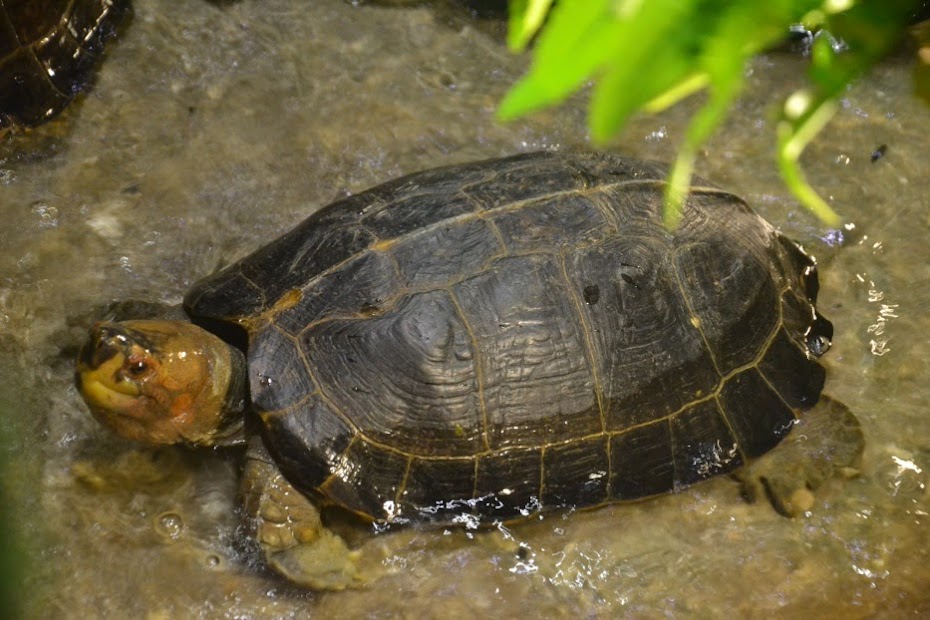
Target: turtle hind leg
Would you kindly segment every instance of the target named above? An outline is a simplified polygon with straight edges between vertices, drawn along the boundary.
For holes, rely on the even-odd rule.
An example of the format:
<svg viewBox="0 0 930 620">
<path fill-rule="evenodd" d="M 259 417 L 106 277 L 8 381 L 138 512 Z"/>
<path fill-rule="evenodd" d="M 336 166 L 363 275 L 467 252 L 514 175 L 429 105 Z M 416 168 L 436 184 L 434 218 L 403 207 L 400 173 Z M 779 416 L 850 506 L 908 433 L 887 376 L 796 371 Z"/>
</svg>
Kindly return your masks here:
<svg viewBox="0 0 930 620">
<path fill-rule="evenodd" d="M 814 504 L 814 491 L 833 476 L 853 477 L 857 474 L 864 446 L 864 438 L 858 421 L 845 405 L 823 394 L 817 405 L 805 414 L 788 436 L 774 449 L 736 473 L 737 479 L 742 483 L 744 496 L 751 502 L 765 496 L 780 514 L 793 517 L 809 510 Z"/>
<path fill-rule="evenodd" d="M 280 472 L 265 448 L 260 438 L 254 437 L 250 440 L 242 480 L 242 493 L 244 504 L 256 538 L 269 566 L 295 584 L 318 590 L 337 590 L 364 585 L 364 580 L 357 566 L 361 552 L 351 550 L 342 539 L 323 526 L 318 508 L 289 483 Z"/>
</svg>

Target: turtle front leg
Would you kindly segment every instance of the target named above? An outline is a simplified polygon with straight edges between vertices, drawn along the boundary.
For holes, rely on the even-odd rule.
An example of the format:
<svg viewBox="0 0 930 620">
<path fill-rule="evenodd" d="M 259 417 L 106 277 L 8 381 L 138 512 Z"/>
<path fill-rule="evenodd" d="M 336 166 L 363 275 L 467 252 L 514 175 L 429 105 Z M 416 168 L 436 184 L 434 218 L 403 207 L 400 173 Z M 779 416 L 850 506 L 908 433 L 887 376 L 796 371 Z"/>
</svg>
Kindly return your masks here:
<svg viewBox="0 0 930 620">
<path fill-rule="evenodd" d="M 815 490 L 836 474 L 848 478 L 857 475 L 864 446 L 864 438 L 858 421 L 845 405 L 823 394 L 817 405 L 805 414 L 789 435 L 774 449 L 738 472 L 735 476 L 742 482 L 744 494 L 751 502 L 765 496 L 779 513 L 791 517 L 801 514 L 813 507 Z"/>
<path fill-rule="evenodd" d="M 357 567 L 360 552 L 350 550 L 344 541 L 323 526 L 318 508 L 287 481 L 272 460 L 260 437 L 250 438 L 243 474 L 242 487 L 243 501 L 255 535 L 269 566 L 294 583 L 317 590 L 340 590 L 361 585 L 363 580 Z"/>
</svg>

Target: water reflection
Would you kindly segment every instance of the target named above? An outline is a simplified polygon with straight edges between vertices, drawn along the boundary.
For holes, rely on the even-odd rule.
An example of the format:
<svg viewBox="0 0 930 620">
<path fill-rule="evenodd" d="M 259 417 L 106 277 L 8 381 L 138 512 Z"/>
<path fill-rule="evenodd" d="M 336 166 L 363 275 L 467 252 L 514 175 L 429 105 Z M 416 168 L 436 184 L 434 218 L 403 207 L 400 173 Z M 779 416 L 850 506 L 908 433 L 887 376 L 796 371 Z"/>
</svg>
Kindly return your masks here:
<svg viewBox="0 0 930 620">
<path fill-rule="evenodd" d="M 899 318 L 898 312 L 899 304 L 887 302 L 885 293 L 877 288 L 875 282 L 867 278 L 867 274 L 856 274 L 857 281 L 867 286 L 867 300 L 869 304 L 873 304 L 878 306 L 877 314 L 874 321 L 865 329 L 870 338 L 869 343 L 872 355 L 880 357 L 891 351 L 889 344 L 892 336 L 886 332 L 892 320 Z M 875 243 L 872 248 L 879 248 L 881 244 Z"/>
</svg>

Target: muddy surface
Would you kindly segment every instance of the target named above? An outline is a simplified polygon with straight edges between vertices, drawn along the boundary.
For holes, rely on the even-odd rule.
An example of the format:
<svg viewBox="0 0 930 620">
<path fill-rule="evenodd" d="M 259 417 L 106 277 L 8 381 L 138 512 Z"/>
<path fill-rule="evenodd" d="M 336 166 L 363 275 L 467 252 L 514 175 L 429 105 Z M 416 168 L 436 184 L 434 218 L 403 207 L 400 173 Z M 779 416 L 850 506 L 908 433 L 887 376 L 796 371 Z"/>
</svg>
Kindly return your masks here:
<svg viewBox="0 0 930 620">
<path fill-rule="evenodd" d="M 277 236 L 326 203 L 401 174 L 437 165 L 545 148 L 586 147 L 583 100 L 504 127 L 494 121 L 495 106 L 527 61 L 507 54 L 500 26 L 432 6 L 354 6 L 347 2 L 136 0 L 132 22 L 109 49 L 95 86 L 52 124 L 0 144 L 0 423 L 4 437 L 5 495 L 25 563 L 23 612 L 26 617 L 253 618 L 324 617 L 585 617 L 898 617 L 930 614 L 927 472 L 930 465 L 928 338 L 930 331 L 930 210 L 930 111 L 911 98 L 907 63 L 891 60 L 849 91 L 837 118 L 803 157 L 809 179 L 844 216 L 845 227 L 832 231 L 800 209 L 780 183 L 772 159 L 776 102 L 799 84 L 803 61 L 789 55 L 762 56 L 752 66 L 747 94 L 698 162 L 698 173 L 735 191 L 821 259 L 821 311 L 836 324 L 834 347 L 826 357 L 829 392 L 857 412 L 869 441 L 860 478 L 824 488 L 810 514 L 788 521 L 764 505 L 746 505 L 731 479 L 714 480 L 672 497 L 576 514 L 552 515 L 508 529 L 408 529 L 377 536 L 355 532 L 384 575 L 365 590 L 320 595 L 291 587 L 265 570 L 242 534 L 235 501 L 237 453 L 144 449 L 113 437 L 91 419 L 72 386 L 72 359 L 86 323 L 108 302 L 128 298 L 175 304 L 192 282 Z M 621 153 L 666 160 L 673 156 L 693 103 L 658 117 L 640 117 L 612 147 Z"/>
</svg>

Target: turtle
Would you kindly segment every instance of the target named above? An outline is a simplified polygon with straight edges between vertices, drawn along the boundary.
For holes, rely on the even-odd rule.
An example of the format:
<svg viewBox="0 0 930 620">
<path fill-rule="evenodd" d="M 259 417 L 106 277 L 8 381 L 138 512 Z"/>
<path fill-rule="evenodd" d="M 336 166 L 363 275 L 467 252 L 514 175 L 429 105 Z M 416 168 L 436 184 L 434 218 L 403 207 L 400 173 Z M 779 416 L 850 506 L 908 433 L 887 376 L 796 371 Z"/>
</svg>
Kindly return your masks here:
<svg viewBox="0 0 930 620">
<path fill-rule="evenodd" d="M 60 113 L 86 85 L 107 40 L 115 34 L 117 28 L 129 10 L 129 0 L 2 0 L 0 4 L 0 133 L 13 127 L 37 125 Z"/>
<path fill-rule="evenodd" d="M 247 515 L 268 565 L 294 582 L 313 588 L 343 589 L 365 580 L 358 553 L 321 522 L 320 510 L 331 505 L 381 527 L 406 524 L 509 523 L 549 510 L 582 508 L 667 494 L 719 474 L 740 472 L 748 497 L 766 497 L 787 516 L 810 508 L 811 491 L 835 472 L 854 473 L 864 444 L 859 424 L 849 408 L 821 393 L 826 372 L 818 360 L 832 344 L 833 326 L 814 307 L 819 288 L 815 261 L 733 194 L 695 178 L 674 231 L 663 226 L 662 209 L 667 166 L 608 153 L 544 151 L 445 167 L 407 175 L 321 208 L 288 233 L 193 285 L 183 299 L 181 319 L 160 318 L 97 323 L 77 356 L 76 383 L 93 416 L 125 438 L 149 443 L 215 446 L 247 443 L 241 488 Z"/>
</svg>

